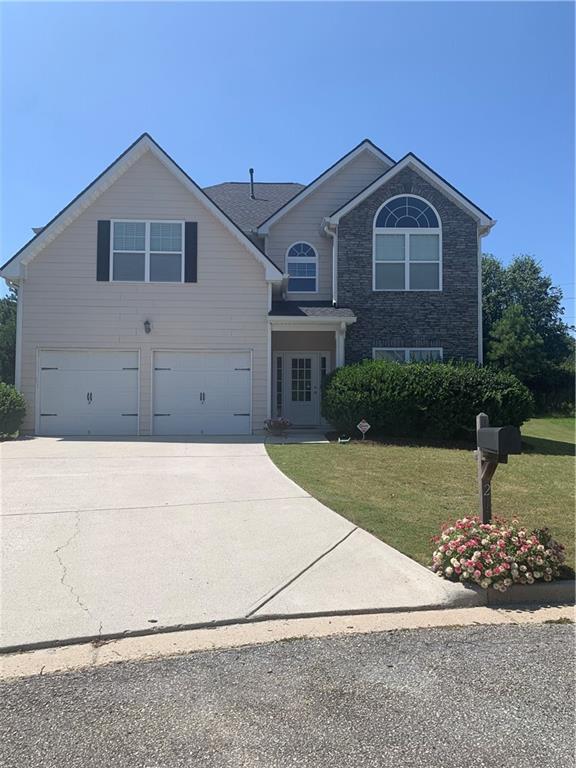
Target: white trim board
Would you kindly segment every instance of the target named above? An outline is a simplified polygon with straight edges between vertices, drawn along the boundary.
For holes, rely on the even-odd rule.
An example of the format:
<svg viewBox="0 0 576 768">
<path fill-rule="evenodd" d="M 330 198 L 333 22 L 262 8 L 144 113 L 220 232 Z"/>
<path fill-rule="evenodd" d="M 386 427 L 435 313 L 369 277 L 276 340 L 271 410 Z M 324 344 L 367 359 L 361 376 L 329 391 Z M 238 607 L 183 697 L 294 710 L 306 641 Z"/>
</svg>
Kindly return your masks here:
<svg viewBox="0 0 576 768">
<path fill-rule="evenodd" d="M 329 168 L 303 189 L 299 192 L 290 200 L 257 227 L 256 232 L 261 235 L 268 234 L 270 227 L 274 224 L 294 207 L 304 200 L 305 198 L 364 151 L 369 151 L 390 167 L 394 167 L 394 161 L 368 139 L 364 139 L 363 141 Z"/>
<path fill-rule="evenodd" d="M 406 167 L 410 167 L 422 176 L 476 220 L 483 234 L 487 234 L 496 222 L 483 211 L 462 195 L 453 187 L 410 152 L 395 165 L 389 169 L 343 206 L 326 218 L 326 222 L 333 224 L 338 224 L 340 219 L 356 207 L 381 186 Z"/>
<path fill-rule="evenodd" d="M 99 176 L 67 206 L 59 213 L 31 240 L 0 269 L 0 275 L 5 278 L 16 280 L 24 278 L 24 267 L 33 259 L 139 159 L 147 152 L 151 152 L 183 185 L 191 194 L 214 215 L 217 219 L 257 260 L 264 267 L 266 280 L 277 282 L 282 280 L 283 274 L 224 213 L 154 140 L 149 134 L 145 133 L 138 139 Z"/>
</svg>

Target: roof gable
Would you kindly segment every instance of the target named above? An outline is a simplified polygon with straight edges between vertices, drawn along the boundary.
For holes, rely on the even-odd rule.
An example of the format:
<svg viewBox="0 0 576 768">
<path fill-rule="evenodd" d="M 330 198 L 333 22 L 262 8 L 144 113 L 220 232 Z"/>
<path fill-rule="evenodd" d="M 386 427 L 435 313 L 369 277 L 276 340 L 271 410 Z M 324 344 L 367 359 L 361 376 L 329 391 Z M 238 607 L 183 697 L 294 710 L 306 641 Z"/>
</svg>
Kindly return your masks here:
<svg viewBox="0 0 576 768">
<path fill-rule="evenodd" d="M 282 273 L 276 266 L 219 207 L 176 163 L 154 140 L 149 134 L 144 133 L 75 198 L 63 209 L 9 260 L 0 268 L 0 274 L 7 279 L 17 279 L 22 276 L 21 268 L 32 260 L 70 224 L 139 159 L 147 152 L 151 152 L 239 241 L 264 267 L 266 280 L 277 281 L 282 279 Z"/>
<path fill-rule="evenodd" d="M 258 233 L 263 235 L 268 233 L 270 227 L 295 206 L 304 200 L 330 178 L 363 152 L 368 151 L 375 155 L 387 166 L 392 167 L 395 162 L 369 139 L 365 139 L 321 174 L 275 212 L 261 223 L 257 229 Z"/>
<path fill-rule="evenodd" d="M 409 153 L 391 168 L 386 171 L 363 190 L 345 204 L 331 214 L 327 219 L 328 224 L 337 224 L 339 220 L 368 197 L 383 184 L 392 178 L 405 167 L 410 167 L 420 174 L 460 207 L 476 219 L 483 233 L 487 233 L 496 222 L 488 214 L 473 203 L 453 186 L 421 160 L 414 153 Z"/>
</svg>

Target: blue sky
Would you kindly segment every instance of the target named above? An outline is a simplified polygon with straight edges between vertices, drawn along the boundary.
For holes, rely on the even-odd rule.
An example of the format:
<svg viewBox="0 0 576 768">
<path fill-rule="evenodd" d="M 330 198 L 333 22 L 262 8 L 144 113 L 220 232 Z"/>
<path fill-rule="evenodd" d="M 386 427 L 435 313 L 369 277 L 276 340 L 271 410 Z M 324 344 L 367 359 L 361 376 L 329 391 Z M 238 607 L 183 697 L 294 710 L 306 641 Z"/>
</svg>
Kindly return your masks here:
<svg viewBox="0 0 576 768">
<path fill-rule="evenodd" d="M 397 159 L 411 149 L 499 222 L 483 246 L 507 262 L 515 253 L 534 253 L 566 294 L 567 320 L 574 323 L 574 146 L 574 8 L 571 3 L 537 2 L 357 3 L 170 3 L 10 3 L 2 5 L 2 262 L 29 238 L 32 226 L 43 225 L 143 131 L 148 131 L 201 185 L 247 178 L 248 166 L 255 166 L 257 180 L 308 182 L 366 136 Z"/>
</svg>

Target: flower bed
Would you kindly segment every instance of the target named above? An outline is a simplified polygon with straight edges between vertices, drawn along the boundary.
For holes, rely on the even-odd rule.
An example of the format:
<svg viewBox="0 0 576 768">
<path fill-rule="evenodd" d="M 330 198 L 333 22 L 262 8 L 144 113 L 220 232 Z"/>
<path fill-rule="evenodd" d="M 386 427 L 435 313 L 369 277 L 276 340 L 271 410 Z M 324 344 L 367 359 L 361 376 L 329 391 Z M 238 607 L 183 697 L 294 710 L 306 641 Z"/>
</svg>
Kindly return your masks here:
<svg viewBox="0 0 576 768">
<path fill-rule="evenodd" d="M 483 588 L 492 587 L 502 593 L 514 584 L 533 584 L 537 581 L 549 582 L 560 575 L 560 568 L 564 560 L 564 547 L 553 539 L 547 528 L 529 532 L 516 521 L 510 523 L 498 519 L 490 524 L 482 524 L 478 518 L 464 518 L 444 527 L 440 535 L 433 539 L 437 546 L 433 554 L 433 570 L 440 576 L 453 581 L 476 584 Z"/>
<path fill-rule="evenodd" d="M 286 434 L 287 430 L 291 427 L 291 422 L 287 418 L 283 417 L 276 417 L 265 420 L 265 428 L 270 434 L 278 436 L 282 436 Z"/>
</svg>

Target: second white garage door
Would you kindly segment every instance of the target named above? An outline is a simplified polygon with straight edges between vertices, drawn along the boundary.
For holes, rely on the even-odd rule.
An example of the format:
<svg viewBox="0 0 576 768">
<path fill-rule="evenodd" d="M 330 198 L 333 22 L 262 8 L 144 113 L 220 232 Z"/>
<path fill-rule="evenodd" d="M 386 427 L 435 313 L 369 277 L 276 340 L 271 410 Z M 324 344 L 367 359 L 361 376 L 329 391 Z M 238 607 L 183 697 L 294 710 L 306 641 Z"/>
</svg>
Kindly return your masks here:
<svg viewBox="0 0 576 768">
<path fill-rule="evenodd" d="M 251 434 L 251 352 L 195 352 L 154 352 L 153 394 L 153 429 L 155 434 L 172 435 L 182 434 L 199 435 L 232 435 Z"/>
</svg>

